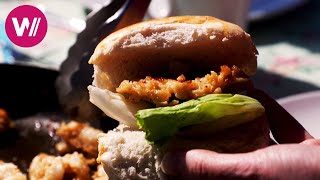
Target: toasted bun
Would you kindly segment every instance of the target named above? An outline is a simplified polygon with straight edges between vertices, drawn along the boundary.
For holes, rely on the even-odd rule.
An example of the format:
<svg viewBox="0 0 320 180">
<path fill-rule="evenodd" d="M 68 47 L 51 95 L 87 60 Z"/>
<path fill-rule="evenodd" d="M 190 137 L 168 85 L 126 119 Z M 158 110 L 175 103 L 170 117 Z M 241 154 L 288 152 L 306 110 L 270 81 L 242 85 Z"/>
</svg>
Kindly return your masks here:
<svg viewBox="0 0 320 180">
<path fill-rule="evenodd" d="M 207 71 L 203 73 L 206 73 L 223 65 L 236 65 L 248 75 L 252 75 L 256 73 L 257 59 L 257 51 L 249 35 L 238 26 L 213 17 L 203 16 L 179 16 L 153 20 L 140 23 L 122 29 L 106 37 L 97 47 L 89 62 L 99 67 L 108 77 L 108 89 L 113 90 L 125 79 L 131 80 L 144 78 L 148 75 L 155 75 L 162 76 L 167 73 L 169 73 L 168 68 L 172 65 L 172 61 L 189 64 L 193 68 L 199 68 Z"/>
<path fill-rule="evenodd" d="M 254 121 L 231 128 L 223 130 L 219 132 L 211 133 L 205 132 L 194 134 L 195 130 L 194 128 L 192 131 L 193 136 L 188 136 L 188 133 L 178 135 L 170 139 L 167 144 L 159 148 L 149 144 L 144 137 L 145 133 L 142 131 L 136 131 L 123 128 L 123 126 L 100 136 L 99 141 L 99 154 L 98 161 L 103 164 L 104 168 L 110 179 L 166 179 L 166 177 L 160 169 L 161 160 L 163 156 L 167 151 L 186 150 L 197 148 L 212 150 L 223 153 L 238 153 L 251 151 L 268 146 L 269 142 L 269 129 L 265 117 L 263 116 Z"/>
<path fill-rule="evenodd" d="M 134 104 L 129 102 L 121 95 L 115 92 L 115 90 L 123 80 L 136 80 L 144 78 L 147 76 L 159 77 L 168 76 L 174 78 L 186 71 L 203 72 L 200 76 L 218 68 L 222 65 L 236 65 L 249 76 L 254 75 L 257 67 L 257 51 L 249 35 L 238 26 L 213 17 L 203 16 L 179 16 L 153 20 L 140 23 L 130 26 L 113 33 L 104 39 L 96 48 L 89 62 L 94 65 L 95 70 L 93 86 L 89 87 L 90 95 L 90 101 L 101 109 L 109 116 L 117 120 L 130 126 L 136 126 L 134 115 L 137 110 L 147 107 L 145 104 Z"/>
</svg>

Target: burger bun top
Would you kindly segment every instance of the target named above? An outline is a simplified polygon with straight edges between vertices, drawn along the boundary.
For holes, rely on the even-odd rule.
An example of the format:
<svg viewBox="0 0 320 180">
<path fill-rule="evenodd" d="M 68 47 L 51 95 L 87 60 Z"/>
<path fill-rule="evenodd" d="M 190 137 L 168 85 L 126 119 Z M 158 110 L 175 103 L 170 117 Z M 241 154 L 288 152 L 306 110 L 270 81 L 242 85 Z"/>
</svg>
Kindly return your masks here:
<svg viewBox="0 0 320 180">
<path fill-rule="evenodd" d="M 114 32 L 99 43 L 89 61 L 94 66 L 93 85 L 88 87 L 90 94 L 90 101 L 101 109 L 109 116 L 131 127 L 137 127 L 135 118 L 135 114 L 138 110 L 151 107 L 144 103 L 131 103 L 120 94 L 116 93 L 116 89 L 123 80 L 137 80 L 145 78 L 146 76 L 170 78 L 176 79 L 180 74 L 201 72 L 195 75 L 200 77 L 210 72 L 210 71 L 219 69 L 221 65 L 235 65 L 241 69 L 246 75 L 251 76 L 255 74 L 257 67 L 257 51 L 251 39 L 250 35 L 238 26 L 213 17 L 205 16 L 178 16 L 152 20 L 139 23 Z"/>
<path fill-rule="evenodd" d="M 249 76 L 255 75 L 257 65 L 257 51 L 249 35 L 237 25 L 212 17 L 206 16 L 178 16 L 142 22 L 122 29 L 113 33 L 100 42 L 96 48 L 89 62 L 99 67 L 103 73 L 107 76 L 108 83 L 107 88 L 110 90 L 115 90 L 123 80 L 135 80 L 145 78 L 145 76 L 163 77 L 171 73 L 170 69 L 174 68 L 176 72 L 174 74 L 180 75 L 184 69 L 173 67 L 178 64 L 192 67 L 192 70 L 202 70 L 203 75 L 215 69 L 219 69 L 221 65 L 236 65 Z"/>
</svg>

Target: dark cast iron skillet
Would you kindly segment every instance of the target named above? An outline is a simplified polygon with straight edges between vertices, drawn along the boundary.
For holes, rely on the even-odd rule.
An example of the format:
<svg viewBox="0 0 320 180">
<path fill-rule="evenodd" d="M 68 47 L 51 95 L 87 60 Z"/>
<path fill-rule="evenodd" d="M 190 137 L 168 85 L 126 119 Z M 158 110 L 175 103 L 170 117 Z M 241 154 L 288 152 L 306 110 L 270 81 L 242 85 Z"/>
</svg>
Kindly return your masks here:
<svg viewBox="0 0 320 180">
<path fill-rule="evenodd" d="M 71 120 L 70 116 L 62 112 L 55 89 L 55 81 L 59 74 L 57 71 L 51 70 L 28 66 L 16 65 L 8 65 L 0 64 L 0 108 L 4 109 L 8 112 L 10 119 L 14 122 L 15 126 L 13 129 L 0 133 L 0 160 L 7 162 L 14 162 L 22 171 L 26 173 L 33 157 L 40 153 L 45 153 L 57 155 L 54 146 L 59 139 L 54 133 L 61 123 Z M 108 120 L 95 119 L 87 122 L 96 128 L 101 129 L 105 131 L 111 128 Z"/>
<path fill-rule="evenodd" d="M 77 39 L 75 43 L 69 50 L 68 56 L 59 72 L 52 70 L 22 65 L 8 65 L 0 64 L 0 107 L 5 109 L 15 124 L 15 128 L 0 134 L 0 160 L 16 163 L 22 171 L 26 173 L 33 157 L 40 153 L 56 154 L 54 146 L 59 139 L 54 133 L 61 123 L 71 120 L 71 117 L 64 113 L 60 105 L 55 84 L 58 77 L 65 72 L 72 72 L 72 76 L 68 80 L 80 79 L 80 83 L 72 84 L 76 90 L 70 94 L 82 92 L 86 93 L 87 84 L 82 82 L 92 82 L 92 72 L 88 73 L 91 67 L 88 66 L 88 59 L 92 53 L 98 42 L 114 30 L 141 21 L 151 0 L 116 0 L 98 10 L 90 13 L 86 21 L 87 26 L 83 31 L 77 35 Z M 118 122 L 107 117 L 100 116 L 86 121 L 93 127 L 106 131 L 115 127 Z M 88 96 L 76 96 L 80 98 Z"/>
<path fill-rule="evenodd" d="M 16 65 L 8 65 L 0 64 L 0 107 L 7 111 L 11 120 L 14 121 L 15 127 L 0 134 L 0 160 L 7 162 L 12 162 L 19 166 L 22 171 L 26 172 L 33 157 L 42 152 L 47 153 L 54 154 L 54 143 L 58 140 L 55 134 L 55 130 L 59 125 L 59 123 L 68 119 L 66 115 L 62 113 L 55 90 L 54 83 L 58 75 L 57 71 L 28 66 Z"/>
</svg>

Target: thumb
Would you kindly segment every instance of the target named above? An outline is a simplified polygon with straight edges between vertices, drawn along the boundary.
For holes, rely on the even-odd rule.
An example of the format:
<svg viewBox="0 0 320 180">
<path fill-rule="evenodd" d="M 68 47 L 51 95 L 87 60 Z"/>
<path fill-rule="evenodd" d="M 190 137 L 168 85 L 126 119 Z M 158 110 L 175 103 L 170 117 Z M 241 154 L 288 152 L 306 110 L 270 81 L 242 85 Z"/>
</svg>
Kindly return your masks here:
<svg viewBox="0 0 320 180">
<path fill-rule="evenodd" d="M 211 151 L 205 150 L 192 150 L 185 152 L 181 152 L 169 153 L 165 155 L 162 161 L 161 167 L 164 172 L 169 175 L 179 177 L 183 179 L 234 179 L 254 179 L 257 172 L 256 166 L 251 165 L 250 160 L 252 163 L 252 158 L 255 158 L 254 156 L 251 157 L 251 153 L 237 154 L 219 154 Z"/>
</svg>

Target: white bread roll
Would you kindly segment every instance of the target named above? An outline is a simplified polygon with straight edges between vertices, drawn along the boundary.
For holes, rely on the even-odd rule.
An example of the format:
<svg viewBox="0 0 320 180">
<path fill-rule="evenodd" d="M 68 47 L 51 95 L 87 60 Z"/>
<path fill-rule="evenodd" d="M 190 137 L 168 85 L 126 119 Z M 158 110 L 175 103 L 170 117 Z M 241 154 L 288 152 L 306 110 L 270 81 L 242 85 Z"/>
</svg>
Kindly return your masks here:
<svg viewBox="0 0 320 180">
<path fill-rule="evenodd" d="M 119 179 L 146 179 L 150 180 L 163 179 L 165 177 L 160 168 L 161 159 L 158 148 L 149 144 L 145 138 L 144 139 L 145 134 L 143 131 L 133 130 L 128 129 L 128 127 L 123 125 L 119 125 L 116 129 L 110 131 L 106 134 L 101 134 L 99 138 L 99 155 L 97 161 L 103 165 L 105 171 L 110 179 L 114 180 Z"/>
<path fill-rule="evenodd" d="M 203 16 L 180 16 L 148 21 L 136 24 L 117 31 L 105 38 L 96 48 L 89 62 L 94 65 L 95 71 L 93 85 L 88 87 L 90 94 L 90 101 L 101 109 L 109 116 L 133 128 L 137 128 L 136 121 L 134 115 L 137 111 L 148 107 L 148 105 L 143 103 L 132 103 L 125 99 L 122 95 L 115 92 L 115 90 L 123 80 L 137 80 L 150 76 L 159 77 L 168 76 L 175 79 L 179 75 L 183 73 L 189 68 L 189 71 L 199 71 L 204 72 L 198 76 L 204 75 L 212 70 L 216 70 L 222 65 L 236 65 L 249 76 L 254 75 L 257 67 L 257 51 L 249 35 L 238 26 L 218 19 L 213 17 Z"/>
<path fill-rule="evenodd" d="M 161 147 L 150 145 L 144 137 L 146 132 L 130 129 L 123 125 L 121 125 L 117 128 L 108 132 L 107 134 L 101 134 L 99 138 L 99 153 L 98 162 L 102 164 L 109 178 L 114 180 L 119 179 L 123 180 L 140 179 L 156 180 L 160 179 L 163 180 L 168 178 L 162 171 L 160 167 L 162 158 L 167 151 L 188 150 L 196 148 L 197 149 L 202 149 L 213 150 L 217 152 L 230 153 L 234 153 L 247 152 L 268 146 L 269 138 L 269 128 L 265 117 L 263 116 L 253 121 L 220 131 L 212 133 L 202 132 L 201 133 L 197 127 L 197 132 L 193 131 L 187 133 L 189 134 L 180 134 L 170 139 L 166 144 Z"/>
</svg>

